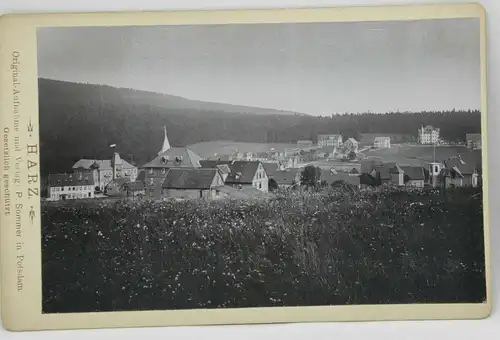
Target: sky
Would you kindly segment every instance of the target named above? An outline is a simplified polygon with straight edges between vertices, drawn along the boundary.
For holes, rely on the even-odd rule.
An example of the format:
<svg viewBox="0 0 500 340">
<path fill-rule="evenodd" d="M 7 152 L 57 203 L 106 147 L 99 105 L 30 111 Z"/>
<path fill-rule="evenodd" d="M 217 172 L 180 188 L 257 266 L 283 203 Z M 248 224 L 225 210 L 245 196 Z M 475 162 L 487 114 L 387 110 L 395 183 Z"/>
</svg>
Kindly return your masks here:
<svg viewBox="0 0 500 340">
<path fill-rule="evenodd" d="M 38 29 L 38 77 L 70 81 L 102 84 L 171 94 L 191 99 L 278 109 L 325 116 L 337 113 L 408 111 L 460 109 L 480 109 L 480 28 L 478 19 L 443 19 L 433 20 L 378 22 L 215 25 L 125 27 L 74 27 L 42 28 Z"/>
</svg>

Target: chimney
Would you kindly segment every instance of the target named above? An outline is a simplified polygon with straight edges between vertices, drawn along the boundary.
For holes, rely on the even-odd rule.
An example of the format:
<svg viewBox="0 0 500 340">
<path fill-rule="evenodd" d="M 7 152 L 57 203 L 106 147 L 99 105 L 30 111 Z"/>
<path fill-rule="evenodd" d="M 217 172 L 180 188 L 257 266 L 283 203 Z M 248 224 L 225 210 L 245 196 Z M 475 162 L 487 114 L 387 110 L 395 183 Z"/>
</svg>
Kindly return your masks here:
<svg viewBox="0 0 500 340">
<path fill-rule="evenodd" d="M 113 174 L 113 179 L 116 179 L 117 177 L 121 177 L 122 165 L 122 161 L 119 155 L 119 153 L 115 152 L 112 159 L 111 158 L 111 163 Z"/>
</svg>

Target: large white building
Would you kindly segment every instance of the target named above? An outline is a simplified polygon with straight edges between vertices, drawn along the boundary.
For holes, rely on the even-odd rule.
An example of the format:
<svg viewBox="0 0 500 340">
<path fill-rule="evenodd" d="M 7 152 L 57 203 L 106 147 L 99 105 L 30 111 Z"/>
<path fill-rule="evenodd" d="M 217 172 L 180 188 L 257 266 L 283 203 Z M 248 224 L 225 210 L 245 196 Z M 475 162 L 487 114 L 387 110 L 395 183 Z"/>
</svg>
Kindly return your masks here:
<svg viewBox="0 0 500 340">
<path fill-rule="evenodd" d="M 379 137 L 375 137 L 373 145 L 376 148 L 390 148 L 391 146 L 391 141 L 390 137 L 385 137 L 381 136 Z"/>
<path fill-rule="evenodd" d="M 90 171 L 85 172 L 81 171 L 76 173 L 49 174 L 48 181 L 48 199 L 52 201 L 62 200 L 94 198 L 94 189 L 95 189 L 93 173 Z"/>
<path fill-rule="evenodd" d="M 340 148 L 342 146 L 343 142 L 342 136 L 338 134 L 331 134 L 333 135 L 325 134 L 320 134 L 317 139 L 317 143 L 318 147 L 333 146 L 336 148 Z"/>
<path fill-rule="evenodd" d="M 72 166 L 74 173 L 91 171 L 92 173 L 95 185 L 103 192 L 108 184 L 113 180 L 123 177 L 128 178 L 130 182 L 134 182 L 138 175 L 138 168 L 121 158 L 119 154 L 115 152 L 113 155 L 112 159 L 105 160 L 87 159 L 81 159 Z"/>
<path fill-rule="evenodd" d="M 420 145 L 421 144 L 436 144 L 439 140 L 440 129 L 439 128 L 435 128 L 429 125 L 425 126 L 421 126 L 418 131 L 418 136 Z"/>
</svg>

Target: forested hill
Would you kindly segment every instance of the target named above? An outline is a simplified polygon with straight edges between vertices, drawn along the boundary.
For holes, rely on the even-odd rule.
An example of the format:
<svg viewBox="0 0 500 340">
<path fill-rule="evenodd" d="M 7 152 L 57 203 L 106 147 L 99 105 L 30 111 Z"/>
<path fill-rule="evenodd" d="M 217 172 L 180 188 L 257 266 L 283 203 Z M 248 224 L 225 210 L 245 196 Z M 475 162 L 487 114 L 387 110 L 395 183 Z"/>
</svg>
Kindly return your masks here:
<svg viewBox="0 0 500 340">
<path fill-rule="evenodd" d="M 475 111 L 423 112 L 418 113 L 360 114 L 335 115 L 331 117 L 317 117 L 276 110 L 194 101 L 179 97 L 148 92 L 114 88 L 107 86 L 81 84 L 39 79 L 39 90 L 41 157 L 41 170 L 43 175 L 52 172 L 70 171 L 72 163 L 81 158 L 110 158 L 109 144 L 116 143 L 118 152 L 126 159 L 140 165 L 154 157 L 161 146 L 163 139 L 163 125 L 167 126 L 170 141 L 173 146 L 183 146 L 203 141 L 218 140 L 228 140 L 246 142 L 294 142 L 300 139 L 316 139 L 319 133 L 343 133 L 346 137 L 355 136 L 359 133 L 396 133 L 416 135 L 419 126 L 429 124 L 440 128 L 443 138 L 451 140 L 463 140 L 466 133 L 480 132 L 480 113 Z"/>
</svg>

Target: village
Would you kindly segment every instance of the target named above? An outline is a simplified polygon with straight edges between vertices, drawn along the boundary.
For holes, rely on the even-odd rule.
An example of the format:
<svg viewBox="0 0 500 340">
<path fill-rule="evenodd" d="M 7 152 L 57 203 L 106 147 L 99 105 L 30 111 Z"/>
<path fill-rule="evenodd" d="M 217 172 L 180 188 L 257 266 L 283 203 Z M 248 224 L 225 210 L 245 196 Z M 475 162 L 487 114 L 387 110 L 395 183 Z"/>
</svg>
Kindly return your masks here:
<svg viewBox="0 0 500 340">
<path fill-rule="evenodd" d="M 293 189 L 305 184 L 303 174 L 305 168 L 312 167 L 319 170 L 312 181 L 320 186 L 334 186 L 339 184 L 358 189 L 388 186 L 416 188 L 462 186 L 481 187 L 481 160 L 453 152 L 445 159 L 436 159 L 436 148 L 446 148 L 447 142 L 440 139 L 440 129 L 427 125 L 418 129 L 418 142 L 415 146 L 405 142 L 404 148 L 425 148 L 429 156 L 411 164 L 391 161 L 379 156 L 372 155 L 374 151 L 398 148 L 400 144 L 391 143 L 391 136 L 372 134 L 363 144 L 352 138 L 344 138 L 339 134 L 321 134 L 317 136 L 317 145 L 310 140 L 298 140 L 295 147 L 278 150 L 272 148 L 267 152 L 245 152 L 237 151 L 230 155 L 215 155 L 204 159 L 187 147 L 174 147 L 170 145 L 166 126 L 164 130 L 164 142 L 156 158 L 139 167 L 130 164 L 115 151 L 109 159 L 80 159 L 72 166 L 73 172 L 49 174 L 47 186 L 47 201 L 106 198 L 145 199 L 155 200 L 176 199 L 197 199 L 252 198 L 265 197 L 277 189 Z M 465 134 L 463 150 L 481 150 L 481 134 Z"/>
</svg>

